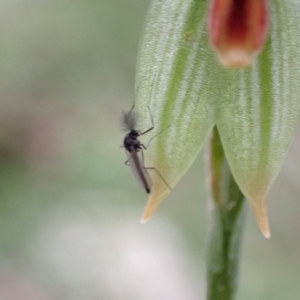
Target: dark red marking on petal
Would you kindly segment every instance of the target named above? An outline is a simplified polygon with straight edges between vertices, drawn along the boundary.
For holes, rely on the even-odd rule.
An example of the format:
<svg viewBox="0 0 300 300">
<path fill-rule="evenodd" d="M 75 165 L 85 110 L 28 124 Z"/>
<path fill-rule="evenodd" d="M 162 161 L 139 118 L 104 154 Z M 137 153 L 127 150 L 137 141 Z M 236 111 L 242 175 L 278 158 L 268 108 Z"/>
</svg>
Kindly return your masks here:
<svg viewBox="0 0 300 300">
<path fill-rule="evenodd" d="M 244 67 L 252 63 L 254 57 L 262 50 L 267 35 L 268 27 L 268 13 L 267 0 L 211 0 L 208 21 L 208 30 L 210 45 L 216 50 L 220 60 L 225 66 L 234 67 Z"/>
</svg>

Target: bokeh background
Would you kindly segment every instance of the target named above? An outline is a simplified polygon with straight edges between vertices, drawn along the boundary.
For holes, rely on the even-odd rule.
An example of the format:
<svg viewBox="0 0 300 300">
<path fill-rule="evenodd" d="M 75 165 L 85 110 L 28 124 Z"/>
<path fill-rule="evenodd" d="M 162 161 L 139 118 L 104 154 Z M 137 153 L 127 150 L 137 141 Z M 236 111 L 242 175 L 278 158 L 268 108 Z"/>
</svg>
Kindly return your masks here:
<svg viewBox="0 0 300 300">
<path fill-rule="evenodd" d="M 124 166 L 125 157 L 124 150 L 120 149 L 123 137 L 118 121 L 121 111 L 131 108 L 134 97 L 134 78 L 139 40 L 149 2 L 138 0 L 76 0 L 72 1 L 50 0 L 0 0 L 0 274 L 0 300 L 170 300 L 194 300 L 205 299 L 205 252 L 207 209 L 205 181 L 205 154 L 201 154 L 191 169 L 159 209 L 158 213 L 145 226 L 138 223 L 146 201 L 146 194 L 137 184 L 129 169 Z M 252 214 L 248 208 L 242 256 L 240 285 L 237 300 L 265 300 L 300 299 L 300 181 L 300 129 L 297 134 L 269 198 L 269 211 L 272 233 L 271 240 L 264 240 L 256 225 Z"/>
</svg>

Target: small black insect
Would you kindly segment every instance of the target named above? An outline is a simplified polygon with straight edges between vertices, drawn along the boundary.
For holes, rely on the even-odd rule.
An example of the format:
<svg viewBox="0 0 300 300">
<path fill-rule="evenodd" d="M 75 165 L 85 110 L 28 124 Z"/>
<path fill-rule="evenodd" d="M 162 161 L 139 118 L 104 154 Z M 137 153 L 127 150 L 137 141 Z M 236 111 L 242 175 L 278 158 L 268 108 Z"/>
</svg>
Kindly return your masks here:
<svg viewBox="0 0 300 300">
<path fill-rule="evenodd" d="M 167 183 L 158 171 L 153 167 L 146 167 L 144 164 L 144 155 L 143 150 L 146 150 L 153 138 L 160 134 L 161 132 L 152 137 L 149 141 L 147 147 L 138 140 L 139 137 L 149 132 L 154 129 L 153 117 L 149 105 L 148 108 L 150 115 L 152 126 L 144 132 L 140 132 L 140 131 L 136 129 L 137 121 L 137 114 L 133 111 L 134 105 L 129 112 L 123 112 L 121 121 L 124 130 L 129 131 L 126 135 L 123 142 L 123 146 L 120 146 L 125 148 L 128 160 L 124 163 L 129 166 L 130 166 L 133 173 L 137 180 L 146 191 L 148 193 L 150 193 L 152 186 L 152 182 L 147 170 L 154 170 L 161 178 L 170 189 L 171 189 Z"/>
</svg>

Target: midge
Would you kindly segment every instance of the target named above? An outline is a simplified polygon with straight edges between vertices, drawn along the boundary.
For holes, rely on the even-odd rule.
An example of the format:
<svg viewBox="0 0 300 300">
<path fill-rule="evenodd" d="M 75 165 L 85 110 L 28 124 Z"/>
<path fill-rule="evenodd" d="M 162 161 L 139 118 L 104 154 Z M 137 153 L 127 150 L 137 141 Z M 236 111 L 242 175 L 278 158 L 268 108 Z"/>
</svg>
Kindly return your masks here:
<svg viewBox="0 0 300 300">
<path fill-rule="evenodd" d="M 150 144 L 153 138 L 154 138 L 168 128 L 168 127 L 151 138 L 148 143 L 147 147 L 138 140 L 139 137 L 149 132 L 154 129 L 153 117 L 149 105 L 148 108 L 150 115 L 152 126 L 148 129 L 143 132 L 136 129 L 137 121 L 137 114 L 133 111 L 134 105 L 129 112 L 123 112 L 121 122 L 124 130 L 129 131 L 126 135 L 124 139 L 122 147 L 124 147 L 128 158 L 125 164 L 131 167 L 132 172 L 137 180 L 145 190 L 147 193 L 151 193 L 152 183 L 148 170 L 154 170 L 160 177 L 167 186 L 171 189 L 168 184 L 158 171 L 153 167 L 146 167 L 144 164 L 144 155 L 143 150 L 146 150 Z"/>
</svg>

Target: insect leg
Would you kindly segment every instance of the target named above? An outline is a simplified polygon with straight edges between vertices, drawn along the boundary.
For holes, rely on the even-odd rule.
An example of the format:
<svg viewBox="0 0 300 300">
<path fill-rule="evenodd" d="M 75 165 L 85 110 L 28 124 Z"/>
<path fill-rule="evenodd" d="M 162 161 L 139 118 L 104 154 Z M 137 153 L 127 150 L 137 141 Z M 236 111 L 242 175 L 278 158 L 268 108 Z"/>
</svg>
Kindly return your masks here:
<svg viewBox="0 0 300 300">
<path fill-rule="evenodd" d="M 148 107 L 146 108 L 148 108 L 151 120 L 151 124 L 152 124 L 151 128 L 150 128 L 147 130 L 141 133 L 140 135 L 142 135 L 154 129 L 154 123 L 153 116 L 149 105 L 148 103 Z"/>
<path fill-rule="evenodd" d="M 154 129 L 154 121 L 152 113 L 150 107 L 150 100 L 151 100 L 153 96 L 153 92 L 154 86 L 156 82 L 156 80 L 157 74 L 155 74 L 151 88 L 150 97 L 149 99 L 147 108 L 148 108 L 150 116 L 152 127 L 147 130 L 141 133 L 140 135 L 142 135 Z"/>
<path fill-rule="evenodd" d="M 164 129 L 149 139 L 147 146 L 143 145 L 145 144 L 140 144 L 140 146 L 142 146 L 146 151 L 149 146 L 152 140 L 159 135 L 169 128 L 171 125 L 170 125 Z"/>
<path fill-rule="evenodd" d="M 143 167 L 147 170 L 154 170 L 160 177 L 169 189 L 172 190 L 172 189 L 163 177 L 156 168 L 152 167 Z"/>
<path fill-rule="evenodd" d="M 145 168 L 144 162 L 145 164 L 144 159 L 144 153 L 142 147 L 141 149 L 141 153 L 143 166 Z M 146 151 L 147 148 L 142 144 L 141 145 Z"/>
<path fill-rule="evenodd" d="M 170 125 L 164 129 L 149 139 L 148 143 L 146 147 L 143 145 L 141 145 L 145 148 L 143 149 L 147 149 L 154 138 L 155 138 L 166 130 L 170 128 L 171 125 Z"/>
<path fill-rule="evenodd" d="M 134 102 L 129 112 L 128 113 L 129 116 L 133 110 L 135 106 L 135 102 Z"/>
<path fill-rule="evenodd" d="M 145 167 L 144 160 L 144 156 L 143 149 L 141 149 L 142 161 L 144 169 L 149 170 L 154 170 L 160 177 L 169 189 L 172 190 L 172 189 L 163 177 L 158 171 L 156 168 L 152 167 Z M 141 146 L 145 147 L 144 145 Z"/>
</svg>

